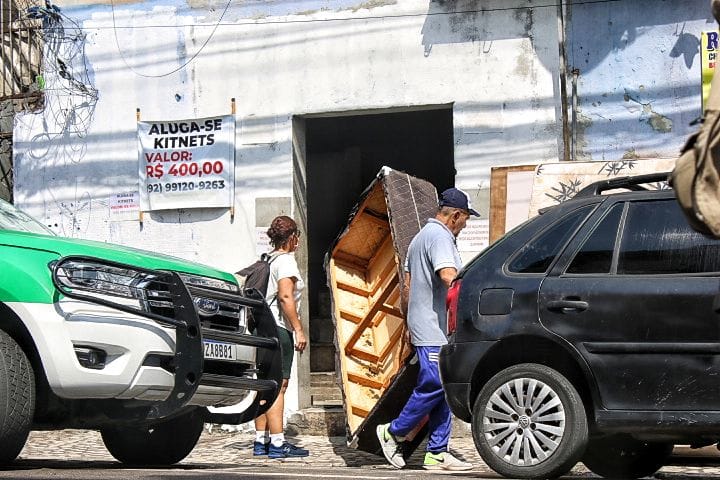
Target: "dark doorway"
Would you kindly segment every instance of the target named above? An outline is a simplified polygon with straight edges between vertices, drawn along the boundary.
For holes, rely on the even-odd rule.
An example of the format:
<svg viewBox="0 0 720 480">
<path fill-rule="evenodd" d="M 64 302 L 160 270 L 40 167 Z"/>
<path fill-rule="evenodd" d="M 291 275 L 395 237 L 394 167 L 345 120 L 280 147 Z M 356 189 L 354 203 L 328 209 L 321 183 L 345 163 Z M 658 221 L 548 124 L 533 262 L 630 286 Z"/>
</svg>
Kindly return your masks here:
<svg viewBox="0 0 720 480">
<path fill-rule="evenodd" d="M 329 296 L 323 264 L 325 254 L 333 241 L 345 226 L 351 211 L 362 193 L 383 166 L 389 167 L 429 181 L 440 191 L 453 185 L 455 176 L 454 162 L 452 109 L 449 105 L 430 109 L 399 112 L 340 116 L 305 117 L 308 251 L 308 285 L 307 294 L 310 316 L 310 370 L 316 372 L 334 370 L 334 333 Z"/>
</svg>

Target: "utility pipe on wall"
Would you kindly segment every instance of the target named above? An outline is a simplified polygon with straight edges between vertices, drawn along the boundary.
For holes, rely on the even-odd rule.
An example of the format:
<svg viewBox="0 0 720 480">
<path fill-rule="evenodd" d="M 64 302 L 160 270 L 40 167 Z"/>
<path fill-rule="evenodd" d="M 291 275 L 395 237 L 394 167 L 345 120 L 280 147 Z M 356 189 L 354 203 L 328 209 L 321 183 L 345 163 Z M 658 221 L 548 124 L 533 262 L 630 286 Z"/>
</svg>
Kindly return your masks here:
<svg viewBox="0 0 720 480">
<path fill-rule="evenodd" d="M 562 148 L 561 157 L 563 161 L 567 161 L 571 160 L 570 151 L 570 130 L 568 122 L 567 81 L 566 37 L 565 32 L 565 14 L 564 1 L 560 1 L 557 6 L 558 37 L 559 57 L 559 78 L 561 119 L 562 123 Z"/>
<path fill-rule="evenodd" d="M 571 91 L 572 99 L 571 126 L 571 161 L 576 161 L 577 128 L 577 109 L 578 105 L 577 92 L 577 86 L 578 78 L 580 73 L 579 69 L 575 68 L 572 71 L 572 93 Z"/>
</svg>

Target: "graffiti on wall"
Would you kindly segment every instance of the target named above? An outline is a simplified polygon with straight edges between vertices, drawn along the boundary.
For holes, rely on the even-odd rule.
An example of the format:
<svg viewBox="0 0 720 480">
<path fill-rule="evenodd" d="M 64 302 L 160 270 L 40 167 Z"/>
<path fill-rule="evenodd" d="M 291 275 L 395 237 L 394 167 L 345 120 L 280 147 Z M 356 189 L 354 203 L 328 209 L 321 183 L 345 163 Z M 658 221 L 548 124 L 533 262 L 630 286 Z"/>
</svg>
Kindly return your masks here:
<svg viewBox="0 0 720 480">
<path fill-rule="evenodd" d="M 676 158 L 656 158 L 654 159 L 627 159 L 603 162 L 567 162 L 540 164 L 536 169 L 533 181 L 532 192 L 529 208 L 529 216 L 534 216 L 540 210 L 563 202 L 573 197 L 582 189 L 594 182 L 617 177 L 663 172 L 669 172 L 674 166 Z M 668 189 L 667 182 L 647 182 L 646 187 L 650 189 Z"/>
</svg>

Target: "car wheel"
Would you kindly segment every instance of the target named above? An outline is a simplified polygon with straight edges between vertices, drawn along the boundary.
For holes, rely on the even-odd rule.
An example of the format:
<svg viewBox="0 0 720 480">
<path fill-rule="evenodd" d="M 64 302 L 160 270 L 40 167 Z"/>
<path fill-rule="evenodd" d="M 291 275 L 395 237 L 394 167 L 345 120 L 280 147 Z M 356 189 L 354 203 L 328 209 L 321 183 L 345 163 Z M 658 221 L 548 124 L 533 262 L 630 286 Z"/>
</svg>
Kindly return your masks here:
<svg viewBox="0 0 720 480">
<path fill-rule="evenodd" d="M 652 475 L 662 467 L 672 452 L 673 444 L 668 443 L 644 442 L 625 435 L 612 435 L 590 440 L 582 460 L 586 467 L 594 473 L 604 477 L 622 479 L 634 479 Z"/>
<path fill-rule="evenodd" d="M 552 478 L 565 474 L 578 462 L 584 451 L 588 436 L 587 420 L 582 400 L 577 391 L 569 381 L 557 371 L 545 366 L 536 364 L 520 364 L 501 371 L 485 384 L 475 402 L 472 417 L 472 432 L 477 450 L 487 465 L 502 476 L 518 478 Z"/>
<path fill-rule="evenodd" d="M 135 427 L 121 427 L 105 428 L 101 430 L 102 439 L 106 447 L 113 457 L 125 464 L 138 465 L 169 465 L 179 462 L 187 456 L 195 446 L 202 432 L 204 423 L 201 409 L 196 409 L 191 412 L 158 424 Z"/>
<path fill-rule="evenodd" d="M 31 428 L 35 405 L 35 381 L 32 367 L 27 357 L 16 341 L 5 332 L 0 329 L 0 447 L 0 465 L 8 464 L 16 458 L 24 446 Z"/>
</svg>

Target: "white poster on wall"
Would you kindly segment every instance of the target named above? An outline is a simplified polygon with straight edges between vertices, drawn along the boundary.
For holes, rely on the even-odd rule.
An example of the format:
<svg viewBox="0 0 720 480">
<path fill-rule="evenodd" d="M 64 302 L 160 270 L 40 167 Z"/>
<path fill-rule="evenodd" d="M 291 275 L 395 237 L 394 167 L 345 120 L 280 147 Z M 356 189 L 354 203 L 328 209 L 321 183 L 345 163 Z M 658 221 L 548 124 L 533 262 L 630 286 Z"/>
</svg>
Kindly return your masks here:
<svg viewBox="0 0 720 480">
<path fill-rule="evenodd" d="M 187 208 L 232 207 L 234 195 L 234 163 L 235 119 L 233 115 L 171 121 L 138 121 L 138 144 L 140 187 L 140 207 L 142 211 Z"/>
<path fill-rule="evenodd" d="M 505 218 L 505 232 L 509 231 L 524 221 L 528 219 L 528 208 L 531 198 L 533 182 L 535 175 L 535 171 L 516 171 L 507 173 L 507 194 Z"/>
<path fill-rule="evenodd" d="M 267 233 L 269 227 L 255 227 L 255 246 L 256 256 L 259 257 L 264 253 L 267 253 L 273 250 Z"/>
<path fill-rule="evenodd" d="M 459 234 L 456 241 L 459 252 L 470 252 L 477 253 L 485 249 L 489 243 L 489 220 L 471 217 L 467 222 L 466 226 Z"/>
<path fill-rule="evenodd" d="M 108 204 L 110 212 L 110 221 L 126 221 L 137 220 L 140 209 L 139 199 L 139 195 L 137 191 L 110 194 L 108 201 Z"/>
</svg>

